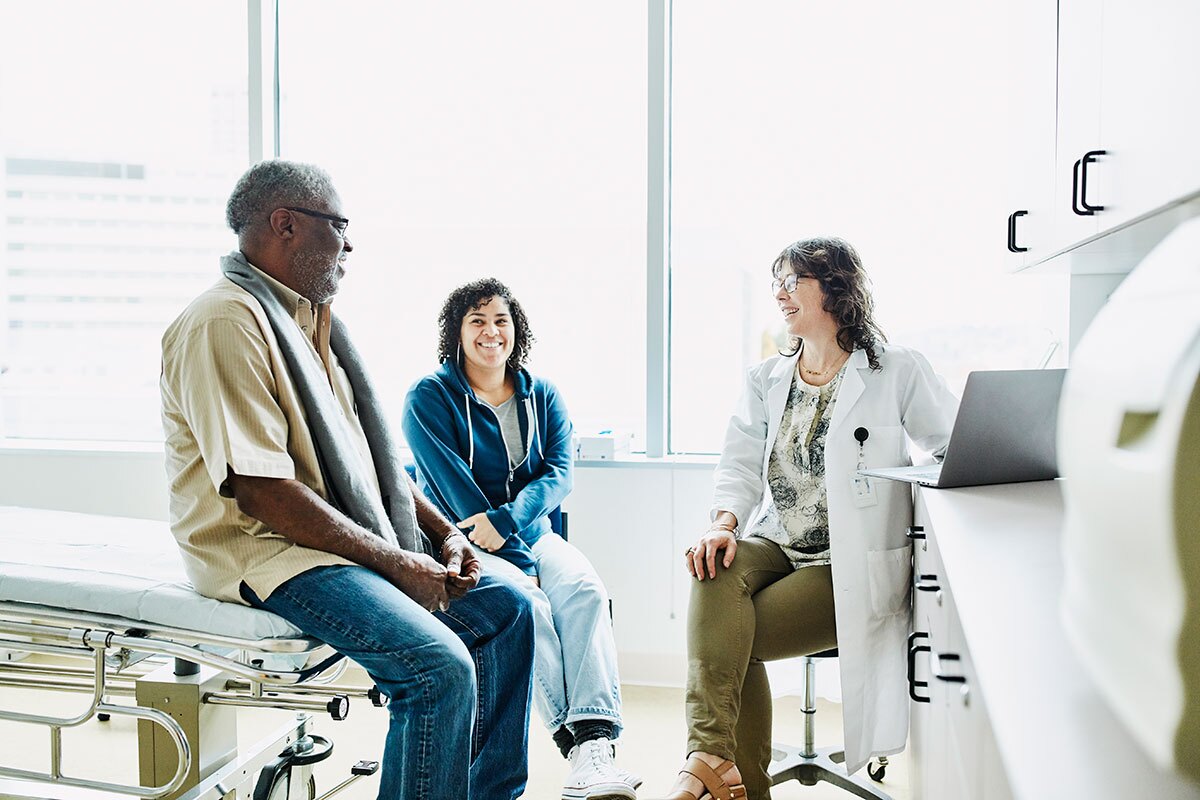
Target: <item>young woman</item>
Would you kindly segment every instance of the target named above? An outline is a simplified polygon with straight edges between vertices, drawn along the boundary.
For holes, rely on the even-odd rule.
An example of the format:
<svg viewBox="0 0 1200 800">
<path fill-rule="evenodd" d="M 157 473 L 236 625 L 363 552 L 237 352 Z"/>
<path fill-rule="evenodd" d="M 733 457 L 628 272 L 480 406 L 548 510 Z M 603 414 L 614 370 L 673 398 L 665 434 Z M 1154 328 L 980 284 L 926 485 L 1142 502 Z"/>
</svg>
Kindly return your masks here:
<svg viewBox="0 0 1200 800">
<path fill-rule="evenodd" d="M 711 525 L 684 554 L 686 569 L 694 579 L 688 619 L 687 760 L 669 797 L 674 800 L 720 797 L 761 799 L 770 797 L 771 698 L 763 661 L 840 649 L 846 767 L 854 773 L 873 756 L 901 751 L 908 732 L 905 668 L 910 550 L 904 533 L 912 515 L 909 484 L 860 478 L 857 469 L 908 464 L 906 437 L 927 452 L 940 453 L 948 440 L 958 402 L 918 352 L 882 342 L 860 257 L 844 239 L 820 238 L 796 242 L 783 250 L 772 266 L 772 291 L 792 341 L 790 349 L 749 369 L 741 401 L 730 422 L 718 467 Z"/>
<path fill-rule="evenodd" d="M 572 767 L 561 796 L 566 800 L 634 799 L 640 779 L 614 766 L 615 742 L 621 730 L 621 704 L 615 644 L 610 624 L 607 591 L 586 556 L 552 531 L 548 515 L 561 504 L 572 489 L 572 426 L 561 396 L 551 382 L 530 374 L 524 367 L 533 338 L 523 310 L 506 286 L 491 278 L 458 287 L 447 299 L 440 313 L 439 370 L 417 382 L 406 396 L 403 431 L 415 457 L 420 488 L 439 509 L 463 528 L 480 553 L 484 569 L 515 575 L 533 597 L 535 616 L 534 706 Z"/>
</svg>

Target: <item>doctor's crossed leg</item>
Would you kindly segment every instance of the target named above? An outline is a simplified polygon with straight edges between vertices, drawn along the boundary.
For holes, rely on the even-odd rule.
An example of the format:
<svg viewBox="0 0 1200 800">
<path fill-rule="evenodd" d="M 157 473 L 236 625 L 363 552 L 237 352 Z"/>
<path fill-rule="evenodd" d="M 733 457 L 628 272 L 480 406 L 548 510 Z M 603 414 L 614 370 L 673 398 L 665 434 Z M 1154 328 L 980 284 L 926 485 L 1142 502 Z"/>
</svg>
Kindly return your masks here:
<svg viewBox="0 0 1200 800">
<path fill-rule="evenodd" d="M 761 799 L 770 797 L 771 699 L 764 662 L 839 648 L 842 680 L 846 768 L 852 774 L 874 757 L 903 750 L 908 728 L 904 659 L 910 612 L 906 598 L 908 553 L 904 530 L 911 517 L 911 496 L 906 485 L 862 484 L 856 472 L 863 467 L 901 466 L 909 463 L 904 436 L 940 458 L 951 431 L 957 400 L 919 352 L 887 343 L 876 323 L 865 272 L 855 248 L 839 238 L 814 238 L 789 244 L 771 265 L 771 289 L 792 340 L 789 349 L 749 369 L 737 409 L 730 420 L 717 470 L 710 526 L 684 554 L 685 566 L 694 580 L 688 614 L 687 755 L 669 800 L 695 800 L 703 796 Z"/>
</svg>

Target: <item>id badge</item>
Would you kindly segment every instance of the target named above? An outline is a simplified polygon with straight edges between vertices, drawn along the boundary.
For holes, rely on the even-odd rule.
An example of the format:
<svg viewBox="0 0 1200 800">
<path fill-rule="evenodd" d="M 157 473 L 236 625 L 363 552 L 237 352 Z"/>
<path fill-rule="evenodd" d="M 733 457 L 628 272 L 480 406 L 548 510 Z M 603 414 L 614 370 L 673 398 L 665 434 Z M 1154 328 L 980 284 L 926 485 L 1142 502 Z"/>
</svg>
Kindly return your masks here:
<svg viewBox="0 0 1200 800">
<path fill-rule="evenodd" d="M 867 476 L 856 474 L 851 476 L 851 496 L 856 508 L 864 508 L 877 505 L 877 498 L 873 479 Z"/>
</svg>

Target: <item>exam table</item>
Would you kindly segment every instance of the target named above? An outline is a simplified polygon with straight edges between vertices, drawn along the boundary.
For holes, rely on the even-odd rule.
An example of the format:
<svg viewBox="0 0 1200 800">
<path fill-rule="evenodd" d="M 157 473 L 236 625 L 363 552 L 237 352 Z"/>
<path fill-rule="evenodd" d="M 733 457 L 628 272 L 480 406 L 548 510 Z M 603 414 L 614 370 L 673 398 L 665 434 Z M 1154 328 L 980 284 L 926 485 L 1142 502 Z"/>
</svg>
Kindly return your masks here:
<svg viewBox="0 0 1200 800">
<path fill-rule="evenodd" d="M 0 660 L 0 687 L 84 694 L 77 714 L 60 717 L 0 708 L 0 719 L 49 730 L 49 771 L 41 772 L 8 763 L 0 746 L 0 797 L 125 797 L 200 800 L 314 800 L 317 795 L 311 767 L 331 754 L 332 742 L 311 730 L 315 713 L 344 720 L 352 697 L 368 697 L 376 707 L 387 703 L 377 688 L 338 684 L 348 661 L 279 617 L 263 610 L 202 597 L 188 583 L 174 538 L 165 523 L 133 519 L 0 506 L 0 651 L 38 656 L 30 662 Z M 62 730 L 97 719 L 102 722 L 118 716 L 136 718 L 139 785 L 116 783 L 64 772 Z M 275 708 L 292 712 L 275 732 L 248 749 L 239 748 L 236 726 L 238 708 Z M 348 778 L 320 796 L 328 799 L 359 778 L 377 771 L 377 761 L 358 761 Z"/>
</svg>

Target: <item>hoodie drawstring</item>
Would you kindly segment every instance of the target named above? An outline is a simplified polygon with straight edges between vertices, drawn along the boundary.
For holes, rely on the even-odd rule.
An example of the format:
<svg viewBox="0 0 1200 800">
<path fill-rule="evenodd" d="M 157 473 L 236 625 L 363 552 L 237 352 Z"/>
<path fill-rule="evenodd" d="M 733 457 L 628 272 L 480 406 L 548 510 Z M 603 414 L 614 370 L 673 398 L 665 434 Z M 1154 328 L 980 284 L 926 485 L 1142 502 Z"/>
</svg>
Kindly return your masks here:
<svg viewBox="0 0 1200 800">
<path fill-rule="evenodd" d="M 529 457 L 532 447 L 537 446 L 539 457 L 544 458 L 544 453 L 541 449 L 539 435 L 540 421 L 536 410 L 536 406 L 532 400 L 536 395 L 533 391 L 524 400 L 528 420 L 527 433 L 527 438 L 525 450 L 525 458 L 522 462 Z M 470 392 L 464 392 L 464 409 L 467 422 L 469 447 L 468 460 L 468 468 L 473 469 L 474 448 L 473 427 L 470 402 Z M 510 478 L 512 470 L 510 466 Z"/>
<path fill-rule="evenodd" d="M 527 417 L 529 421 L 527 434 L 526 453 L 530 453 L 533 446 L 537 444 L 540 457 L 543 456 L 538 435 L 539 421 L 536 410 L 536 407 L 532 400 L 536 393 L 531 392 L 531 394 L 525 398 Z"/>
<path fill-rule="evenodd" d="M 470 399 L 469 393 L 464 393 L 464 406 L 467 422 L 468 432 L 469 448 L 468 465 L 469 469 L 473 469 L 474 444 L 473 437 L 473 427 L 471 418 Z"/>
</svg>

